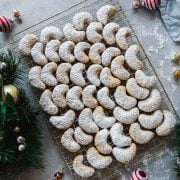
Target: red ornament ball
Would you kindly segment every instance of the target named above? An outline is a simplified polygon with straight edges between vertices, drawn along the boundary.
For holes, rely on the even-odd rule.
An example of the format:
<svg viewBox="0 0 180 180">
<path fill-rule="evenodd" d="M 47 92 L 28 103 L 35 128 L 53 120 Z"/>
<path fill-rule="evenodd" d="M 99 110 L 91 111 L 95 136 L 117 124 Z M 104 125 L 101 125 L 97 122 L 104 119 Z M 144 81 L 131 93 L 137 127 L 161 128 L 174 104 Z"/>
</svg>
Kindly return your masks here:
<svg viewBox="0 0 180 180">
<path fill-rule="evenodd" d="M 147 176 L 145 172 L 139 168 L 138 169 L 134 171 L 131 175 L 130 180 L 147 180 Z"/>
<path fill-rule="evenodd" d="M 13 20 L 10 19 L 4 16 L 0 16 L 0 32 L 10 32 L 10 31 L 12 28 L 13 24 Z"/>
</svg>

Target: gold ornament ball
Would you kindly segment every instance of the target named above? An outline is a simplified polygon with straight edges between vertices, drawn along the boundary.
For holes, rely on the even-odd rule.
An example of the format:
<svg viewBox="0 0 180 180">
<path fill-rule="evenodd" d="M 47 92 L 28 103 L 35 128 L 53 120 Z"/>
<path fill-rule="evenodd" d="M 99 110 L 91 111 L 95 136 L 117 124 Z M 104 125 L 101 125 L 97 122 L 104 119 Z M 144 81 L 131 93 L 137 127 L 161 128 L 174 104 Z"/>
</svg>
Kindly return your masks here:
<svg viewBox="0 0 180 180">
<path fill-rule="evenodd" d="M 15 127 L 13 131 L 16 133 L 20 132 L 21 128 L 20 130 L 20 127 Z"/>
<path fill-rule="evenodd" d="M 175 60 L 176 62 L 180 62 L 180 52 L 176 52 L 175 55 Z"/>
<path fill-rule="evenodd" d="M 0 142 L 2 142 L 4 138 L 1 136 L 0 137 Z"/>
<path fill-rule="evenodd" d="M 8 84 L 10 85 L 5 85 L 4 88 L 4 93 L 6 96 L 8 92 L 13 98 L 15 102 L 15 104 L 18 100 L 19 91 L 18 90 L 14 85 Z"/>
</svg>

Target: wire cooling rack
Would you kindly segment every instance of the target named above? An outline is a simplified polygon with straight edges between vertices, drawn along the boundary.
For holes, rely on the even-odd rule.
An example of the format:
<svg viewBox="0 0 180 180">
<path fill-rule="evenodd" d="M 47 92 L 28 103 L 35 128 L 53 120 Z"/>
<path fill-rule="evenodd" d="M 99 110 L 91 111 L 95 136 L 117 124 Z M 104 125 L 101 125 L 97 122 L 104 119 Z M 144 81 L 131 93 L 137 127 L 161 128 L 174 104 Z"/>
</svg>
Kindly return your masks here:
<svg viewBox="0 0 180 180">
<path fill-rule="evenodd" d="M 91 13 L 95 18 L 95 14 L 98 9 L 102 6 L 106 4 L 111 4 L 117 7 L 117 12 L 115 16 L 110 20 L 113 22 L 119 23 L 121 27 L 126 26 L 132 28 L 125 14 L 118 1 L 119 0 L 88 0 L 80 3 L 63 12 L 57 14 L 39 23 L 16 34 L 11 37 L 11 45 L 14 50 L 16 54 L 19 58 L 23 59 L 24 65 L 28 68 L 32 67 L 33 63 L 31 58 L 22 56 L 18 49 L 19 40 L 25 35 L 31 33 L 35 34 L 38 36 L 43 28 L 47 26 L 53 25 L 59 27 L 61 30 L 67 22 L 72 22 L 72 17 L 77 13 L 82 11 L 86 11 Z M 130 164 L 125 166 L 117 161 L 113 158 L 113 163 L 107 168 L 103 170 L 97 170 L 94 176 L 88 179 L 108 180 L 118 175 L 119 176 L 122 174 L 129 173 L 133 169 L 142 165 L 144 159 L 148 159 L 154 157 L 160 158 L 159 154 L 164 151 L 165 148 L 171 148 L 171 145 L 169 144 L 171 137 L 155 137 L 151 142 L 145 145 L 138 145 L 138 152 L 134 160 Z M 145 66 L 143 70 L 147 74 L 156 76 L 158 80 L 154 88 L 158 88 L 161 93 L 162 97 L 161 109 L 169 109 L 178 119 L 178 117 L 159 79 L 148 58 L 135 33 L 134 32 L 129 40 L 129 44 L 138 44 L 140 47 L 140 58 L 144 63 Z M 76 155 L 81 154 L 85 155 L 88 148 L 92 146 L 92 145 L 87 146 L 82 148 L 79 152 L 75 153 L 70 153 L 62 147 L 60 140 L 62 135 L 62 131 L 60 131 L 54 128 L 48 123 L 50 129 L 62 155 L 66 164 L 72 175 L 75 179 L 80 179 L 82 178 L 74 173 L 72 165 L 73 160 Z M 42 118 L 48 121 L 48 117 L 43 113 Z M 132 73 L 131 75 L 133 78 L 134 74 L 130 69 L 128 70 Z M 76 121 L 73 125 L 74 129 L 77 125 Z M 88 164 L 87 160 L 85 158 L 85 163 Z M 37 97 L 39 98 L 40 93 Z M 110 114 L 113 112 L 109 112 Z M 109 142 L 110 144 L 113 142 Z"/>
</svg>

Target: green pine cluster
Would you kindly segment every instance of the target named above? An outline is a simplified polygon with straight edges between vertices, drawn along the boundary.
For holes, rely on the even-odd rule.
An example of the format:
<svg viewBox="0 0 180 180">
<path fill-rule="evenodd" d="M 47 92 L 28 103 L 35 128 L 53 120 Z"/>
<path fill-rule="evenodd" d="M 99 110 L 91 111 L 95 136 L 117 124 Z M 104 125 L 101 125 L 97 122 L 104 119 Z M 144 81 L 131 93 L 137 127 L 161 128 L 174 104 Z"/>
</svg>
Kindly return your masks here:
<svg viewBox="0 0 180 180">
<path fill-rule="evenodd" d="M 28 167 L 43 168 L 43 164 L 41 147 L 42 143 L 42 137 L 41 128 L 39 123 L 40 117 L 40 112 L 39 107 L 35 106 L 34 105 L 27 96 L 25 91 L 22 87 L 23 82 L 25 79 L 24 71 L 19 61 L 12 51 L 12 50 L 2 49 L 4 50 L 0 50 L 0 61 L 6 63 L 7 67 L 0 72 L 1 77 L 0 82 L 0 174 L 7 176 L 17 174 Z M 3 96 L 3 86 L 8 84 L 12 84 L 18 88 L 18 100 L 15 104 L 13 97 L 8 93 L 4 99 Z M 18 148 L 19 144 L 16 139 L 21 135 L 25 140 L 24 145 L 25 149 L 21 151 Z M 14 131 L 17 127 L 19 131 Z"/>
</svg>

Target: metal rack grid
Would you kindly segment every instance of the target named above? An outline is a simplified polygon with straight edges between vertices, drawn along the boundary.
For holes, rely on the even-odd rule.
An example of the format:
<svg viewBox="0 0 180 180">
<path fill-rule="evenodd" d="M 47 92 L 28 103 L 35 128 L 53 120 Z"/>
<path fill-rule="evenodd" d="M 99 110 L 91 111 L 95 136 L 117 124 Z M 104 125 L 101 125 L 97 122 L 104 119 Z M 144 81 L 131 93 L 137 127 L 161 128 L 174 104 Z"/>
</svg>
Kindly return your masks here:
<svg viewBox="0 0 180 180">
<path fill-rule="evenodd" d="M 18 47 L 19 40 L 26 34 L 31 33 L 35 34 L 39 36 L 42 29 L 47 26 L 53 25 L 59 27 L 61 30 L 65 24 L 72 21 L 72 17 L 77 13 L 81 11 L 87 11 L 91 13 L 95 18 L 95 14 L 98 9 L 102 6 L 106 4 L 111 4 L 117 7 L 117 12 L 115 17 L 111 18 L 111 21 L 120 24 L 121 27 L 126 26 L 132 28 L 125 14 L 120 5 L 118 0 L 86 0 L 78 4 L 65 11 L 55 15 L 39 23 L 16 34 L 12 36 L 11 41 L 11 45 L 15 52 L 20 58 L 24 60 L 24 65 L 28 68 L 32 67 L 33 65 L 32 59 L 29 57 L 25 57 L 19 52 Z M 126 173 L 130 171 L 132 167 L 140 166 L 143 160 L 149 158 L 157 156 L 161 152 L 166 148 L 170 146 L 168 141 L 172 137 L 167 137 L 163 138 L 155 137 L 151 142 L 144 146 L 142 145 L 138 145 L 138 152 L 134 160 L 130 164 L 125 166 L 117 161 L 113 157 L 113 163 L 107 168 L 103 170 L 97 170 L 94 176 L 88 179 L 97 179 L 101 180 L 106 179 L 110 179 L 118 175 Z M 143 70 L 150 75 L 156 75 L 158 80 L 155 86 L 155 88 L 159 89 L 163 98 L 161 108 L 164 109 L 168 109 L 175 114 L 176 117 L 178 118 L 172 105 L 159 79 L 148 58 L 135 33 L 134 32 L 129 40 L 130 45 L 134 43 L 140 45 L 140 59 L 144 62 L 145 66 Z M 74 179 L 81 179 L 73 170 L 72 164 L 73 160 L 76 155 L 81 154 L 85 155 L 87 150 L 91 145 L 82 148 L 79 152 L 75 153 L 71 153 L 64 149 L 60 142 L 60 139 L 62 135 L 62 131 L 60 131 L 54 128 L 48 123 L 49 128 L 50 128 L 54 138 L 57 144 L 66 164 L 70 171 Z M 42 114 L 42 118 L 48 120 L 48 116 Z M 77 122 L 73 123 L 73 127 L 77 127 Z M 134 71 L 133 73 L 130 69 L 132 78 L 134 75 Z M 86 159 L 84 163 L 88 164 Z"/>
</svg>

